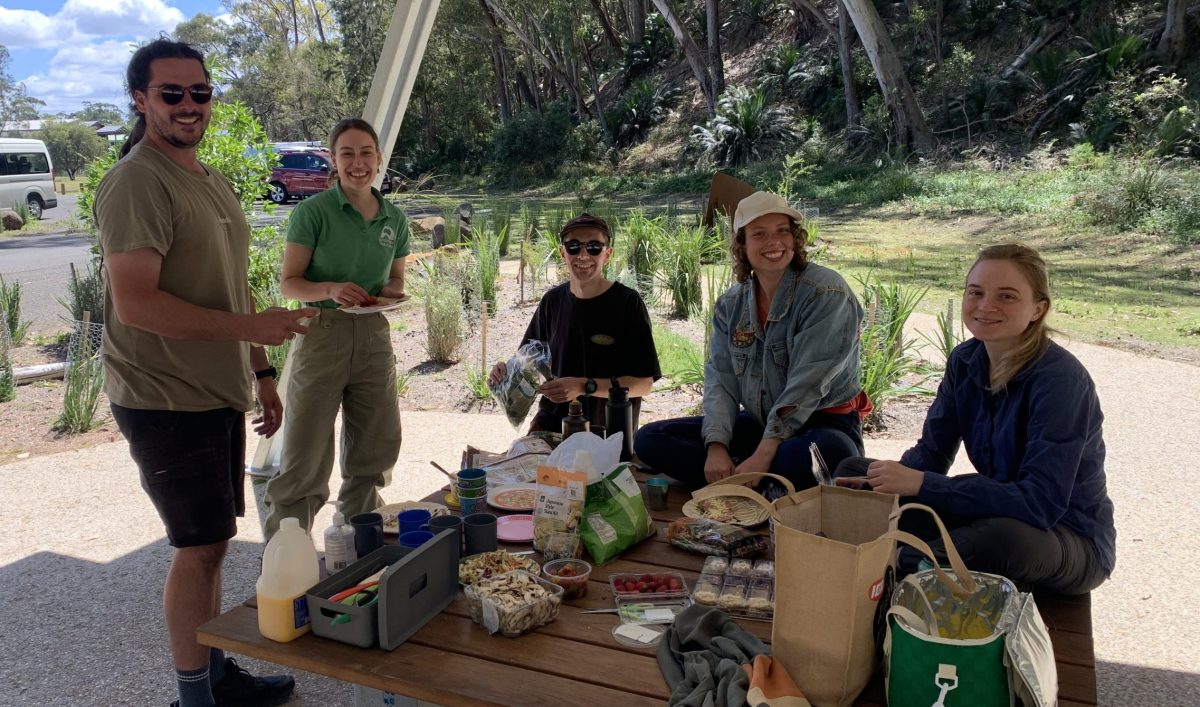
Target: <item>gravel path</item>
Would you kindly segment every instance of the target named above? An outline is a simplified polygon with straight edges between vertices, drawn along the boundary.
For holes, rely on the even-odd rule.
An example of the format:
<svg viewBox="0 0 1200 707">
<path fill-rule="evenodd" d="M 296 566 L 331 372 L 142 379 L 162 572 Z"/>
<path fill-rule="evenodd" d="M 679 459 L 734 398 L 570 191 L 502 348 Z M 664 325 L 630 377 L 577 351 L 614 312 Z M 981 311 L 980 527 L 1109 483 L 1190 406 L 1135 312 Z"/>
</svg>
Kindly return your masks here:
<svg viewBox="0 0 1200 707">
<path fill-rule="evenodd" d="M 0 486 L 5 496 L 0 557 L 0 705 L 165 705 L 174 697 L 160 608 L 161 585 L 170 554 L 157 517 L 140 488 L 123 442 L 0 465 Z M 1196 509 L 1200 482 L 1192 472 L 1200 455 L 1200 369 L 1090 345 L 1066 342 L 1096 378 L 1107 419 L 1109 489 L 1117 508 L 1118 566 L 1111 580 L 1092 595 L 1100 701 L 1106 705 L 1195 705 L 1200 689 L 1199 607 L 1184 595 L 1200 583 L 1200 519 Z M 443 478 L 427 464 L 430 459 L 456 468 L 464 445 L 503 450 L 515 434 L 501 415 L 405 412 L 403 455 L 384 498 L 390 502 L 422 497 L 442 485 Z M 252 594 L 262 542 L 257 509 L 249 508 L 225 566 L 225 607 L 230 608 Z M 300 672 L 294 705 L 331 707 L 354 704 L 350 686 Z M 897 456 L 912 440 L 869 440 L 868 452 L 875 456 Z M 255 672 L 271 672 L 274 667 L 248 659 L 241 661 Z M 328 509 L 315 522 L 320 529 L 329 523 Z M 961 458 L 956 469 L 969 469 Z"/>
</svg>

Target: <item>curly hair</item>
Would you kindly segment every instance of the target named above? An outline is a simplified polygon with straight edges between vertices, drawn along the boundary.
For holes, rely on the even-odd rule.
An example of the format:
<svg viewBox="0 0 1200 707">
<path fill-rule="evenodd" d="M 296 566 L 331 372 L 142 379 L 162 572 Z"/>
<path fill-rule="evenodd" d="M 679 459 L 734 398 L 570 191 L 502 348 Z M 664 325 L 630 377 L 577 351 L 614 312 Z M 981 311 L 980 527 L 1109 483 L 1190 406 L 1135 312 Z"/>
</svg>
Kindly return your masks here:
<svg viewBox="0 0 1200 707">
<path fill-rule="evenodd" d="M 1046 263 L 1035 249 L 1019 244 L 1002 244 L 988 247 L 980 251 L 967 276 L 967 280 L 977 264 L 986 260 L 1001 260 L 1011 262 L 1022 273 L 1032 290 L 1034 302 L 1046 302 L 1046 311 L 1035 321 L 1031 322 L 1021 335 L 1019 344 L 991 363 L 989 391 L 996 392 L 1000 390 L 1025 367 L 1040 358 L 1049 347 L 1051 329 L 1047 323 L 1052 304 Z"/>
<path fill-rule="evenodd" d="M 752 269 L 745 248 L 745 226 L 735 232 L 730 241 L 730 256 L 733 275 L 736 282 L 743 283 L 752 275 Z M 806 249 L 808 234 L 802 223 L 790 217 L 794 242 L 794 251 L 791 264 L 799 269 L 803 269 L 807 262 L 807 256 Z"/>
</svg>

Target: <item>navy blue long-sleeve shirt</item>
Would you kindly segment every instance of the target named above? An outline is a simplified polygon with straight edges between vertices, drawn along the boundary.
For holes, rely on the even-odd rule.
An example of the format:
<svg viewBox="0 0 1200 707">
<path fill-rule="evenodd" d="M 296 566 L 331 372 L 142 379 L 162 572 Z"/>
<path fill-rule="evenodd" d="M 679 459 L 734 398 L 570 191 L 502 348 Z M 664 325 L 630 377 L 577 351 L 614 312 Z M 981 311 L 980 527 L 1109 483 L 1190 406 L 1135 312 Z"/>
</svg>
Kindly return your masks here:
<svg viewBox="0 0 1200 707">
<path fill-rule="evenodd" d="M 1111 572 L 1115 564 L 1115 534 L 1113 506 L 1107 494 L 1104 467 L 1105 449 L 1101 429 L 1103 417 L 1092 379 L 1080 361 L 1053 341 L 1044 356 L 1020 371 L 1001 392 L 989 393 L 989 360 L 983 343 L 971 338 L 953 350 L 935 400 L 926 417 L 921 439 L 901 457 L 900 464 L 926 472 L 918 497 L 921 502 L 964 517 L 1010 517 L 1045 530 L 1061 524 L 1093 542 L 1106 571 Z M 962 441 L 977 474 L 946 476 Z"/>
</svg>

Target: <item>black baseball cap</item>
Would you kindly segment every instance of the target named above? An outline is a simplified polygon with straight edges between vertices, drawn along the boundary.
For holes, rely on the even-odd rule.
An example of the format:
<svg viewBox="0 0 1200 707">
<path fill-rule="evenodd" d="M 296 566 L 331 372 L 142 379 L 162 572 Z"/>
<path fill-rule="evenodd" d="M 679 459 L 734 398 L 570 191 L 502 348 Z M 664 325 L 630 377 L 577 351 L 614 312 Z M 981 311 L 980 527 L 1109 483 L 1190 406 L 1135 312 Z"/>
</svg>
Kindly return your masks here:
<svg viewBox="0 0 1200 707">
<path fill-rule="evenodd" d="M 572 231 L 583 229 L 595 229 L 601 231 L 611 244 L 612 240 L 612 236 L 607 223 L 604 219 L 592 215 L 585 212 L 573 218 L 564 225 L 561 230 L 559 236 L 561 242 Z"/>
</svg>

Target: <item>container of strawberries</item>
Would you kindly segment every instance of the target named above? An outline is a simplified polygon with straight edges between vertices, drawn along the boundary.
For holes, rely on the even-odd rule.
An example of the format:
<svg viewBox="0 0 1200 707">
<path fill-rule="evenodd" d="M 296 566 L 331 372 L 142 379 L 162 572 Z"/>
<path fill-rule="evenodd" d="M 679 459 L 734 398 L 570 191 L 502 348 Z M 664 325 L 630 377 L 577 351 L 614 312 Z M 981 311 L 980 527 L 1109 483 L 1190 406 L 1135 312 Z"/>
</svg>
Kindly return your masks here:
<svg viewBox="0 0 1200 707">
<path fill-rule="evenodd" d="M 639 573 L 617 573 L 610 576 L 610 582 L 614 595 L 618 597 L 640 596 L 650 598 L 687 597 L 689 593 L 686 581 L 681 574 L 673 572 Z"/>
</svg>

